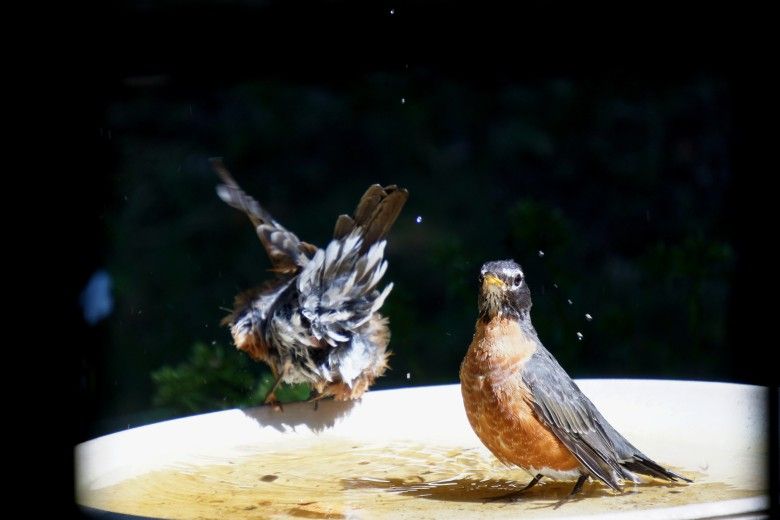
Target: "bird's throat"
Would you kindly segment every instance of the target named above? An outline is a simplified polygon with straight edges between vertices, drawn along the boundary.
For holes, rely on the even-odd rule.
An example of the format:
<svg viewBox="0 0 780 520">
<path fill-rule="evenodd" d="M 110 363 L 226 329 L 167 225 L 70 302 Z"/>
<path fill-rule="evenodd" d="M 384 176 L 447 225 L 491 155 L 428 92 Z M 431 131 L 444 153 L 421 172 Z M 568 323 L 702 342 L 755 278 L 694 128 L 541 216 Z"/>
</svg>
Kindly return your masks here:
<svg viewBox="0 0 780 520">
<path fill-rule="evenodd" d="M 512 365 L 518 363 L 522 364 L 533 355 L 537 348 L 535 340 L 524 331 L 519 321 L 513 317 L 496 316 L 486 321 L 478 320 L 476 326 L 475 334 L 467 355 L 473 357 L 475 361 L 495 365 Z"/>
</svg>

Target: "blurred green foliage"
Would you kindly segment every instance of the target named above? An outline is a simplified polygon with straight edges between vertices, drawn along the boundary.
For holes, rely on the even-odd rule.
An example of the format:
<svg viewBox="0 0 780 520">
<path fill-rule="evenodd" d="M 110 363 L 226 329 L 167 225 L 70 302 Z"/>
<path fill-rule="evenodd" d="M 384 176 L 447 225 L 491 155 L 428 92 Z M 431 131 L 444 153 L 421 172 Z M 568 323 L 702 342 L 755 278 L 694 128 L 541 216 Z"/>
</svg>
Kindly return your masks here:
<svg viewBox="0 0 780 520">
<path fill-rule="evenodd" d="M 164 405 L 185 413 L 259 402 L 267 371 L 243 358 L 229 344 L 229 332 L 218 324 L 236 293 L 263 282 L 269 262 L 246 218 L 217 199 L 208 157 L 221 155 L 239 182 L 283 224 L 311 243 L 326 245 L 337 215 L 351 210 L 371 182 L 403 184 L 411 197 L 389 237 L 387 281 L 396 285 L 382 310 L 392 321 L 391 368 L 374 388 L 455 382 L 476 318 L 476 276 L 483 261 L 512 257 L 523 265 L 534 299 L 533 321 L 543 341 L 573 376 L 729 379 L 727 317 L 735 256 L 728 196 L 732 178 L 728 156 L 731 136 L 728 85 L 710 77 L 663 83 L 609 79 L 501 81 L 455 80 L 430 68 L 413 66 L 406 70 L 370 73 L 336 81 L 247 80 L 198 88 L 164 78 L 154 86 L 120 85 L 106 107 L 107 145 L 113 156 L 114 197 L 101 215 L 110 238 L 106 265 L 115 282 L 116 311 L 108 319 L 109 341 L 100 364 L 89 368 L 104 416 L 118 416 Z"/>
<path fill-rule="evenodd" d="M 153 402 L 154 405 L 171 409 L 181 413 L 192 413 L 237 407 L 245 407 L 261 405 L 273 386 L 274 380 L 271 374 L 266 371 L 261 370 L 244 355 L 232 348 L 227 348 L 221 345 L 208 346 L 202 343 L 194 343 L 188 359 L 175 367 L 166 366 L 152 372 L 152 379 L 157 387 Z M 307 385 L 294 385 L 280 384 L 275 393 L 277 400 L 283 403 L 308 400 L 310 396 L 310 391 Z"/>
</svg>

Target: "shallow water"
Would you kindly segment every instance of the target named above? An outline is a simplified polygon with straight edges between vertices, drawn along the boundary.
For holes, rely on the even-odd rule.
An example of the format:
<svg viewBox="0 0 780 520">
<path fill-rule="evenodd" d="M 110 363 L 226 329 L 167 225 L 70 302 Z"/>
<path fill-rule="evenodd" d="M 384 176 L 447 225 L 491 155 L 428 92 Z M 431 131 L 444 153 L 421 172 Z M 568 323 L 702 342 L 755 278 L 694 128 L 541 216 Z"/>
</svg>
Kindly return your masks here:
<svg viewBox="0 0 780 520">
<path fill-rule="evenodd" d="M 765 493 L 760 475 L 746 476 L 739 482 L 721 482 L 708 478 L 706 471 L 689 471 L 685 468 L 670 468 L 696 481 L 692 484 L 676 484 L 648 479 L 643 484 L 627 486 L 622 494 L 614 493 L 601 484 L 589 481 L 578 499 L 563 502 L 574 483 L 543 481 L 516 500 L 489 500 L 520 488 L 531 479 L 523 470 L 506 468 L 488 453 L 478 448 L 441 447 L 412 442 L 401 442 L 368 444 L 356 441 L 320 438 L 277 444 L 272 447 L 244 447 L 239 456 L 226 459 L 203 460 L 199 465 L 184 465 L 148 473 L 103 488 L 81 491 L 79 500 L 83 505 L 117 512 L 164 518 L 303 518 L 326 519 L 353 518 L 422 518 L 492 514 L 498 517 L 543 517 L 566 514 L 592 514 L 681 505 L 756 496 Z"/>
</svg>

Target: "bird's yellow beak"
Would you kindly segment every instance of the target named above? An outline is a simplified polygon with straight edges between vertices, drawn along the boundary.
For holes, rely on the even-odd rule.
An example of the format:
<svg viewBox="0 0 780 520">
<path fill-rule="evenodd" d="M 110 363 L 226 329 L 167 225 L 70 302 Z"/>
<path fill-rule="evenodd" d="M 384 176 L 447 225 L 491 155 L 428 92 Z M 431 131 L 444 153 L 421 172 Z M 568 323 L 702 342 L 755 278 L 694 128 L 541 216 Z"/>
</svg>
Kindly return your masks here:
<svg viewBox="0 0 780 520">
<path fill-rule="evenodd" d="M 505 288 L 505 283 L 500 279 L 494 275 L 489 273 L 485 275 L 483 281 L 483 286 L 488 286 L 486 287 L 494 286 L 498 288 Z"/>
</svg>

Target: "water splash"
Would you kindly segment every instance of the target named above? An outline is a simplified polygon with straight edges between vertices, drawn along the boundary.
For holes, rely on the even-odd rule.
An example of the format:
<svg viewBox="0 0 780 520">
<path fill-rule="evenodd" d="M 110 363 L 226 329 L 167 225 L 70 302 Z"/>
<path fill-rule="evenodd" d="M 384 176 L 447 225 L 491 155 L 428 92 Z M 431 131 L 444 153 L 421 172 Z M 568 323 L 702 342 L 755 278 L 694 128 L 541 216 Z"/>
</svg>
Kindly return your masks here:
<svg viewBox="0 0 780 520">
<path fill-rule="evenodd" d="M 585 314 L 585 319 L 590 322 L 591 321 L 593 320 L 593 316 L 588 313 Z"/>
<path fill-rule="evenodd" d="M 581 332 L 577 332 L 576 335 L 578 340 L 581 341 L 583 340 L 583 334 Z"/>
<path fill-rule="evenodd" d="M 406 379 L 409 380 L 411 376 L 410 372 L 407 372 L 406 375 Z"/>
<path fill-rule="evenodd" d="M 541 259 L 542 258 L 545 256 L 545 253 L 541 250 L 538 251 L 538 255 Z"/>
<path fill-rule="evenodd" d="M 401 104 L 405 104 L 406 101 L 405 98 L 401 98 Z"/>
<path fill-rule="evenodd" d="M 423 217 L 421 216 L 417 216 L 415 220 L 416 223 L 418 224 L 422 223 L 423 219 Z"/>
<path fill-rule="evenodd" d="M 395 13 L 395 9 L 390 9 L 389 11 L 390 15 L 394 15 Z"/>
<path fill-rule="evenodd" d="M 567 301 L 568 305 L 572 305 L 573 303 L 574 302 L 570 299 L 567 299 Z"/>
</svg>

